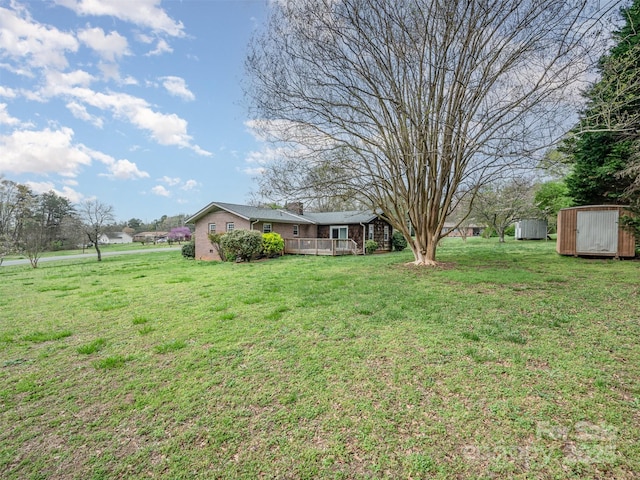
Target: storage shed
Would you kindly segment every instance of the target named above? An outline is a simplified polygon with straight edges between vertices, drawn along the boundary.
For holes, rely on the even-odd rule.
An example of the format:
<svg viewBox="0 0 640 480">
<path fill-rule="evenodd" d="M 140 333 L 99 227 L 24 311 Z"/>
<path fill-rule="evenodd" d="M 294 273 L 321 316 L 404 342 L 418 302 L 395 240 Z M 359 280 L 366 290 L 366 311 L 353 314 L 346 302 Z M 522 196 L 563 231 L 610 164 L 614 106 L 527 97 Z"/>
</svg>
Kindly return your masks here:
<svg viewBox="0 0 640 480">
<path fill-rule="evenodd" d="M 525 219 L 517 222 L 515 228 L 515 240 L 539 240 L 547 238 L 548 228 L 547 220 L 537 219 Z"/>
<path fill-rule="evenodd" d="M 556 249 L 559 254 L 565 255 L 584 256 L 629 257 L 635 257 L 635 238 L 632 232 L 621 227 L 619 220 L 621 216 L 630 213 L 622 206 L 601 205 L 597 206 L 584 206 L 561 209 L 558 214 L 558 231 Z"/>
</svg>

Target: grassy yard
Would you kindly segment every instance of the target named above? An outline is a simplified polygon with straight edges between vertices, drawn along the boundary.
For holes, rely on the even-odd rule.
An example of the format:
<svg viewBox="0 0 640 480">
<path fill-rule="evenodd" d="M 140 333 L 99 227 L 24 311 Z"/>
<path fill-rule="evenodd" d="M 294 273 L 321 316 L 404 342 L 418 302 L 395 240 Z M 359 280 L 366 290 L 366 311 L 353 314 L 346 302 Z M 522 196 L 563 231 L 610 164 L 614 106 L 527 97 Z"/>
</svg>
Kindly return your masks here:
<svg viewBox="0 0 640 480">
<path fill-rule="evenodd" d="M 138 242 L 106 245 L 100 245 L 100 249 L 103 254 L 110 252 L 126 251 L 141 250 L 141 251 L 160 248 L 181 247 L 186 242 L 181 242 L 181 244 L 174 242 L 171 246 L 168 243 L 144 244 Z M 71 256 L 86 253 L 98 255 L 94 247 L 87 247 L 84 249 L 80 248 L 72 250 L 49 251 L 43 252 L 38 256 L 41 258 L 56 256 Z M 28 258 L 27 255 L 21 254 L 16 254 L 14 255 L 7 255 L 4 259 L 9 260 L 20 259 L 24 259 Z"/>
<path fill-rule="evenodd" d="M 444 241 L 439 254 L 443 269 L 408 268 L 409 252 L 363 257 L 289 257 L 249 264 L 227 264 L 186 261 L 176 251 L 86 260 L 44 263 L 35 271 L 26 265 L 0 268 L 0 476 L 4 479 L 49 478 L 443 478 L 593 478 L 632 479 L 640 473 L 640 262 L 578 259 L 557 256 L 552 242 L 512 242 L 499 246 L 495 240 L 470 239 L 466 244 L 455 239 Z"/>
</svg>

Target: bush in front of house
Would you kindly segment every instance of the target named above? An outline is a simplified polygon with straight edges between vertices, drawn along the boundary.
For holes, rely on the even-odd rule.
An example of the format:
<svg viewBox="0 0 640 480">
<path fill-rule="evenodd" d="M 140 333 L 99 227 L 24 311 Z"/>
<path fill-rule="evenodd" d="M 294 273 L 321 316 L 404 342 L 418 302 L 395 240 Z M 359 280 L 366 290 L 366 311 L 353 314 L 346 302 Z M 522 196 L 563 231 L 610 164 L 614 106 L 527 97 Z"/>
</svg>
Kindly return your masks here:
<svg viewBox="0 0 640 480">
<path fill-rule="evenodd" d="M 378 244 L 376 241 L 372 240 L 367 240 L 365 243 L 365 251 L 367 254 L 371 254 L 375 252 L 378 248 Z"/>
<path fill-rule="evenodd" d="M 391 240 L 392 244 L 392 247 L 394 251 L 400 251 L 404 250 L 407 246 L 408 245 L 407 241 L 402 233 L 398 231 L 395 231 L 392 236 Z"/>
<path fill-rule="evenodd" d="M 208 236 L 209 240 L 216 250 L 219 256 L 222 261 L 226 261 L 227 260 L 224 249 L 223 250 L 221 239 L 226 234 L 222 233 L 209 233 Z"/>
<path fill-rule="evenodd" d="M 238 229 L 227 233 L 220 238 L 220 244 L 224 252 L 225 258 L 230 261 L 235 260 L 239 260 L 250 261 L 261 252 L 263 243 L 262 233 L 257 231 L 244 230 Z"/>
<path fill-rule="evenodd" d="M 182 254 L 183 257 L 189 259 L 194 259 L 195 257 L 195 244 L 192 240 L 190 242 L 183 245 L 181 250 Z"/>
<path fill-rule="evenodd" d="M 266 256 L 269 257 L 280 255 L 284 252 L 285 243 L 282 237 L 278 233 L 272 232 L 263 234 L 263 251 Z"/>
</svg>

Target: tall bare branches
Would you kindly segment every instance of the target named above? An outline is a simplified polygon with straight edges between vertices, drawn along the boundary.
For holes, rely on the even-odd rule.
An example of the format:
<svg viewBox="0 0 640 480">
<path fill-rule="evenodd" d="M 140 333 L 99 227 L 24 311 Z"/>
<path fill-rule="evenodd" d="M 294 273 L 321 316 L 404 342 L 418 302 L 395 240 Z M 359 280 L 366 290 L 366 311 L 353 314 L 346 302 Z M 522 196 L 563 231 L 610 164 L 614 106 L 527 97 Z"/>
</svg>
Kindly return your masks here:
<svg viewBox="0 0 640 480">
<path fill-rule="evenodd" d="M 372 208 L 380 209 L 396 230 L 410 238 L 407 218 L 413 226 L 416 234 L 410 245 L 417 264 L 433 264 L 446 217 L 466 191 L 470 196 L 481 185 L 512 170 L 522 169 L 540 151 L 549 146 L 564 129 L 559 126 L 574 106 L 575 86 L 592 62 L 598 40 L 594 29 L 602 13 L 587 1 L 529 0 L 283 0 L 273 3 L 270 21 L 264 33 L 255 39 L 246 65 L 252 81 L 248 91 L 255 108 L 256 125 L 280 147 L 280 160 L 268 168 L 265 179 L 281 178 L 275 192 L 283 196 L 300 196 L 320 178 L 328 190 L 346 195 L 356 192 Z"/>
<path fill-rule="evenodd" d="M 115 219 L 112 206 L 103 203 L 97 200 L 88 200 L 81 204 L 78 209 L 79 214 L 82 220 L 83 229 L 90 243 L 93 244 L 97 254 L 97 260 L 101 262 L 102 258 L 99 243 L 100 236 L 104 233 L 107 226 L 113 223 Z"/>
</svg>

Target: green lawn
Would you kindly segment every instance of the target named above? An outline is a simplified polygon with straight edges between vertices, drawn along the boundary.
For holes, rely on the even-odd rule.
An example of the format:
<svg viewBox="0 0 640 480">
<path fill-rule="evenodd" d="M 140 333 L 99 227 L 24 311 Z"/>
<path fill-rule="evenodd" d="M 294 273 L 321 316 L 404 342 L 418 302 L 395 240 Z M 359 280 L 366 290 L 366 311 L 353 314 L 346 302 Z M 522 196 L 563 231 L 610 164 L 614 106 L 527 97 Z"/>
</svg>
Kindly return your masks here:
<svg viewBox="0 0 640 480">
<path fill-rule="evenodd" d="M 170 245 L 169 243 L 165 242 L 143 244 L 139 242 L 135 242 L 131 243 L 104 245 L 100 245 L 101 253 L 111 252 L 141 250 L 141 251 L 153 249 L 175 247 L 181 247 L 185 242 L 178 243 L 174 242 Z M 79 248 L 80 249 L 42 252 L 39 256 L 39 258 L 44 258 L 54 256 L 71 256 L 85 253 L 98 255 L 94 247 L 86 247 L 85 249 Z M 21 254 L 17 254 L 15 255 L 7 255 L 4 259 L 9 260 L 20 259 L 24 259 L 28 258 L 27 255 Z"/>
<path fill-rule="evenodd" d="M 408 252 L 362 257 L 288 257 L 246 265 L 186 261 L 177 251 L 58 262 L 0 268 L 0 476 L 4 479 L 49 478 L 443 478 L 591 478 L 632 479 L 640 472 L 640 262 L 578 259 L 555 255 L 553 242 L 511 242 L 499 246 L 495 239 L 446 240 L 438 252 L 444 268 L 422 269 L 404 265 L 412 258 Z"/>
</svg>

